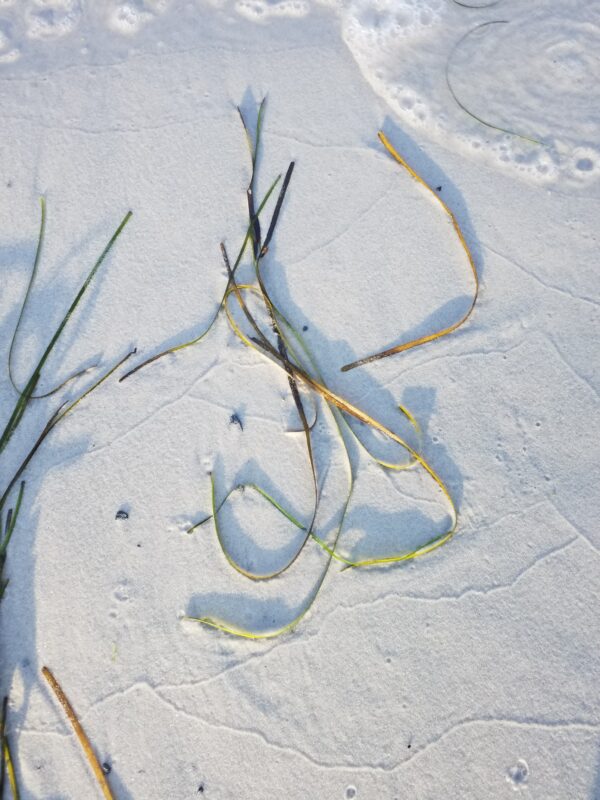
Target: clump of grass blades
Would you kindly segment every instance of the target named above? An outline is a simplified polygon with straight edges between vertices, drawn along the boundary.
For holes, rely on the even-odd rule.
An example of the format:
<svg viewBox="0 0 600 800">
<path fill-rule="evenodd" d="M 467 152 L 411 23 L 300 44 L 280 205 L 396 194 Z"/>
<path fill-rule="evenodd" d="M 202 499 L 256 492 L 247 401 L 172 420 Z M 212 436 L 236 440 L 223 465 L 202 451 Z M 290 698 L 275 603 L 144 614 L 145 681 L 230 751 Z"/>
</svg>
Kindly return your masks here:
<svg viewBox="0 0 600 800">
<path fill-rule="evenodd" d="M 3 576 L 7 555 L 7 549 L 14 531 L 22 504 L 25 484 L 21 480 L 15 504 L 7 510 L 6 517 L 3 522 L 3 510 L 8 504 L 12 492 L 32 459 L 48 435 L 64 417 L 75 409 L 78 404 L 113 374 L 135 351 L 130 352 L 116 364 L 98 378 L 74 400 L 65 401 L 52 412 L 39 435 L 30 445 L 25 456 L 9 478 L 5 478 L 6 470 L 2 463 L 6 459 L 1 458 L 23 419 L 25 413 L 32 401 L 54 395 L 72 381 L 87 372 L 89 368 L 78 370 L 68 378 L 44 393 L 34 394 L 45 370 L 47 362 L 70 320 L 105 259 L 113 247 L 132 215 L 131 211 L 127 212 L 87 275 L 75 297 L 54 332 L 23 388 L 17 386 L 13 373 L 13 356 L 17 337 L 38 270 L 43 247 L 46 223 L 46 204 L 43 196 L 40 201 L 41 217 L 37 246 L 32 271 L 9 347 L 8 364 L 8 376 L 17 396 L 14 408 L 0 436 L 0 464 L 5 483 L 0 495 L 0 601 L 3 597 L 8 581 Z"/>
<path fill-rule="evenodd" d="M 210 475 L 212 512 L 190 528 L 189 533 L 212 519 L 219 544 L 225 558 L 238 573 L 254 581 L 271 580 L 281 575 L 295 563 L 311 539 L 326 556 L 321 572 L 298 614 L 286 624 L 274 630 L 262 631 L 251 630 L 230 622 L 207 617 L 185 617 L 229 634 L 251 639 L 273 638 L 293 629 L 311 609 L 334 560 L 339 562 L 343 569 L 393 564 L 422 556 L 449 542 L 457 527 L 457 511 L 447 486 L 421 454 L 421 433 L 417 421 L 408 409 L 399 406 L 400 413 L 408 420 L 417 437 L 417 446 L 412 446 L 393 431 L 328 387 L 319 371 L 315 358 L 301 334 L 280 310 L 269 293 L 263 273 L 264 265 L 281 213 L 294 168 L 293 161 L 288 167 L 263 240 L 261 230 L 261 215 L 281 176 L 277 177 L 256 210 L 254 199 L 255 173 L 264 113 L 264 99 L 259 106 L 254 141 L 241 110 L 240 115 L 248 141 L 251 159 L 251 178 L 247 189 L 248 223 L 245 237 L 232 266 L 225 244 L 221 242 L 221 250 L 227 273 L 227 283 L 221 300 L 208 326 L 195 338 L 152 356 L 125 375 L 121 380 L 166 355 L 200 342 L 210 332 L 223 309 L 231 328 L 242 342 L 273 362 L 285 373 L 304 433 L 314 501 L 305 524 L 285 509 L 287 504 L 279 501 L 255 484 L 244 485 L 256 491 L 294 526 L 305 533 L 292 557 L 277 569 L 267 573 L 256 573 L 237 561 L 226 545 L 218 515 L 239 485 L 230 490 L 218 502 L 215 475 Z M 353 558 L 340 552 L 339 545 L 357 474 L 351 454 L 351 442 L 356 443 L 384 469 L 398 471 L 415 468 L 421 468 L 440 491 L 450 510 L 450 523 L 442 533 L 424 534 L 423 543 L 411 550 L 394 553 L 384 557 Z M 329 542 L 316 533 L 315 524 L 319 502 L 319 484 L 313 451 L 314 422 L 309 425 L 300 390 L 300 385 L 321 404 L 315 403 L 315 420 L 321 406 L 330 416 L 344 449 L 348 475 L 347 491 L 341 500 L 339 522 Z M 363 423 L 403 449 L 409 457 L 395 464 L 373 456 L 349 423 L 350 418 Z M 469 312 L 450 328 L 398 348 L 391 349 L 346 366 L 344 370 L 440 338 L 463 324 L 475 305 L 478 284 L 476 268 L 457 221 L 448 207 L 442 203 L 466 252 L 475 279 L 475 292 Z M 249 245 L 256 283 L 238 285 L 236 273 Z M 244 298 L 250 294 L 262 300 L 269 323 L 269 330 L 262 330 Z M 430 189 L 420 176 L 407 164 L 380 131 L 379 137 L 390 154 L 417 180 Z M 235 301 L 252 333 L 245 333 L 230 306 Z"/>
</svg>

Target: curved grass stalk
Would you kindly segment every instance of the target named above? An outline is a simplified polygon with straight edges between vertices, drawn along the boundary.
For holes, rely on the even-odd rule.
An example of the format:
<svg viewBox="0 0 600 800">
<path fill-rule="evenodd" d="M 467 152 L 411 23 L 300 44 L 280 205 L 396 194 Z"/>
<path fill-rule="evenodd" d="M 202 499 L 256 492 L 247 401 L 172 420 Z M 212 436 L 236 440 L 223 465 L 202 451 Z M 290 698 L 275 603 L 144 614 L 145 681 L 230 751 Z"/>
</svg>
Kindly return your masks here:
<svg viewBox="0 0 600 800">
<path fill-rule="evenodd" d="M 130 210 L 125 216 L 89 273 L 75 298 L 58 327 L 34 371 L 38 373 L 38 378 L 45 363 L 88 287 L 105 258 L 108 254 L 132 215 Z M 46 208 L 45 197 L 40 197 L 41 221 L 34 263 L 24 298 L 10 344 L 8 360 L 8 372 L 11 383 L 16 392 L 21 396 L 27 394 L 27 385 L 23 390 L 18 387 L 14 378 L 13 369 L 13 354 L 18 334 L 36 276 L 41 255 L 46 225 Z M 28 393 L 28 399 L 38 399 L 50 397 L 75 379 L 85 374 L 98 365 L 94 365 L 77 371 L 49 391 L 40 394 Z"/>
<path fill-rule="evenodd" d="M 305 532 L 305 536 L 297 551 L 281 568 L 268 573 L 258 573 L 245 569 L 230 553 L 223 538 L 218 516 L 220 510 L 235 490 L 230 490 L 223 501 L 217 506 L 214 476 L 211 472 L 210 478 L 211 482 L 211 495 L 212 517 L 218 542 L 223 553 L 230 566 L 245 577 L 257 582 L 273 579 L 289 569 L 299 556 L 311 534 L 311 530 L 307 528 L 288 512 L 264 490 L 255 484 L 245 484 L 244 488 L 251 487 L 261 495 L 285 517 L 297 527 Z"/>
<path fill-rule="evenodd" d="M 275 315 L 265 288 L 260 278 L 259 264 L 266 255 L 277 225 L 283 204 L 294 168 L 294 161 L 289 165 L 271 217 L 267 234 L 263 243 L 258 216 L 254 214 L 253 189 L 263 116 L 264 98 L 260 105 L 258 115 L 256 141 L 252 141 L 247 124 L 239 107 L 238 109 L 247 138 L 251 158 L 252 168 L 250 184 L 247 192 L 249 223 L 252 239 L 253 262 L 262 295 L 277 342 L 278 350 L 284 359 L 288 358 L 284 340 L 280 333 Z M 226 548 L 218 523 L 218 514 L 215 503 L 214 480 L 211 475 L 212 489 L 213 515 L 217 537 L 223 553 L 232 567 L 246 577 L 256 581 L 270 580 L 288 570 L 297 560 L 313 531 L 319 503 L 319 494 L 317 474 L 311 438 L 311 430 L 297 384 L 291 371 L 287 371 L 288 383 L 302 426 L 305 438 L 314 494 L 314 500 L 311 520 L 305 531 L 305 537 L 293 555 L 280 569 L 267 573 L 256 573 L 245 569 L 233 557 Z M 221 242 L 221 250 L 228 275 L 228 290 L 236 277 L 229 261 L 225 244 Z M 248 311 L 247 317 L 259 337 L 264 341 L 268 341 Z"/>
<path fill-rule="evenodd" d="M 225 504 L 230 497 L 236 492 L 250 489 L 258 493 L 295 526 L 302 530 L 306 529 L 304 525 L 299 521 L 266 491 L 256 484 L 251 482 L 247 483 L 239 484 L 229 490 L 220 503 L 215 506 L 214 499 L 214 480 L 212 472 L 210 473 L 212 498 L 211 504 L 213 508 L 213 512 L 186 530 L 186 533 L 191 533 L 199 527 L 215 517 Z"/>
<path fill-rule="evenodd" d="M 346 449 L 348 476 L 349 483 L 347 496 L 341 511 L 340 521 L 335 534 L 332 544 L 322 548 L 327 554 L 326 562 L 317 580 L 300 611 L 291 621 L 280 627 L 270 631 L 260 632 L 253 631 L 223 620 L 219 620 L 212 617 L 195 617 L 186 615 L 183 619 L 199 623 L 227 634 L 250 640 L 266 640 L 276 638 L 292 631 L 307 615 L 313 607 L 327 576 L 333 560 L 336 555 L 336 548 L 342 532 L 354 487 L 354 476 L 351 461 Z M 335 409 L 327 406 L 327 410 L 331 414 L 334 421 L 342 438 L 341 425 Z M 312 538 L 320 545 L 321 541 L 313 532 Z"/>
<path fill-rule="evenodd" d="M 23 390 L 18 390 L 19 396 L 16 405 L 0 438 L 0 453 L 4 450 L 18 426 L 31 399 L 35 397 L 34 392 L 46 362 L 63 332 L 67 324 L 97 272 L 102 263 L 114 245 L 133 213 L 128 211 L 92 268 L 52 337 Z M 48 394 L 54 394 L 55 389 Z M 42 231 L 43 225 L 40 232 L 43 239 Z M 67 380 L 72 380 L 74 376 Z"/>
<path fill-rule="evenodd" d="M 25 386 L 22 390 L 17 386 L 12 373 L 12 359 L 16 338 L 39 265 L 44 237 L 46 218 L 45 199 L 41 198 L 41 220 L 35 259 L 31 276 L 10 345 L 8 360 L 8 371 L 10 379 L 18 395 L 15 406 L 0 436 L 0 455 L 7 446 L 18 427 L 31 400 L 52 395 L 72 380 L 88 370 L 81 370 L 47 393 L 38 395 L 34 393 L 46 363 L 68 322 L 103 262 L 131 217 L 133 212 L 128 211 L 86 277 L 77 294 L 57 327 Z M 0 600 L 2 600 L 8 581 L 3 579 L 2 575 L 6 561 L 7 548 L 13 533 L 21 505 L 25 483 L 21 483 L 15 507 L 8 511 L 4 532 L 2 532 L 2 511 L 12 490 L 46 437 L 59 421 L 102 383 L 129 357 L 130 353 L 96 381 L 75 400 L 70 403 L 63 403 L 52 415 L 16 471 L 0 495 Z"/>
<path fill-rule="evenodd" d="M 342 373 L 355 368 L 425 344 L 442 338 L 452 333 L 464 324 L 470 317 L 475 307 L 479 291 L 479 280 L 476 266 L 473 257 L 454 213 L 439 195 L 405 160 L 394 148 L 383 132 L 379 131 L 378 136 L 383 145 L 393 158 L 420 184 L 428 190 L 441 206 L 451 221 L 460 243 L 467 257 L 474 281 L 474 290 L 470 304 L 467 310 L 457 321 L 446 327 L 435 332 L 386 349 L 382 351 L 347 364 L 341 368 Z"/>
<path fill-rule="evenodd" d="M 397 471 L 411 469 L 418 464 L 417 460 L 411 456 L 408 461 L 397 463 L 388 462 L 378 458 L 368 448 L 349 424 L 343 414 L 339 412 L 339 420 L 334 416 L 346 454 L 352 477 L 352 484 L 356 478 L 353 468 L 349 449 L 342 431 L 342 426 L 372 460 L 379 464 L 382 468 Z M 344 569 L 349 567 L 372 566 L 406 560 L 426 553 L 417 551 L 421 548 L 401 553 L 396 556 L 358 561 L 349 559 L 334 551 L 321 539 L 313 533 L 312 538 L 337 560 L 345 565 Z M 314 358 L 301 335 L 281 313 L 277 310 L 278 315 L 283 323 L 287 326 L 305 354 L 319 382 L 324 385 L 324 379 L 321 374 Z M 420 451 L 422 446 L 422 432 L 419 423 L 411 412 L 400 404 L 399 409 L 410 422 L 417 435 L 418 444 L 415 450 Z M 429 552 L 435 548 L 429 546 L 433 543 L 432 539 L 423 546 Z M 449 539 L 439 539 L 433 538 L 440 543 L 436 546 L 440 546 Z M 338 409 L 331 408 L 332 413 Z"/>
<path fill-rule="evenodd" d="M 467 4 L 458 0 L 452 0 L 457 5 L 469 9 L 486 9 L 497 5 L 501 0 L 494 0 L 490 3 L 478 5 L 473 5 Z"/>
<path fill-rule="evenodd" d="M 47 681 L 66 714 L 70 722 L 82 748 L 88 762 L 106 800 L 115 800 L 104 773 L 98 759 L 86 734 L 77 717 L 73 708 L 60 685 L 48 667 L 44 666 L 42 669 L 42 673 Z"/>
<path fill-rule="evenodd" d="M 23 302 L 21 306 L 16 325 L 10 343 L 8 359 L 8 371 L 9 379 L 14 389 L 19 395 L 23 395 L 24 390 L 19 388 L 14 377 L 13 366 L 13 354 L 18 334 L 25 311 L 37 273 L 44 239 L 46 222 L 46 208 L 45 197 L 40 197 L 41 213 L 41 219 L 35 256 L 32 270 L 27 287 Z M 40 399 L 48 397 L 54 394 L 64 387 L 73 380 L 83 375 L 98 365 L 78 370 L 53 389 L 41 394 L 31 394 L 30 399 Z"/>
<path fill-rule="evenodd" d="M 459 47 L 476 31 L 488 26 L 498 24 L 508 24 L 509 20 L 492 20 L 477 25 L 461 37 L 456 44 L 450 54 L 446 63 L 446 67 L 445 74 L 447 87 L 452 97 L 461 110 L 473 119 L 485 126 L 493 130 L 511 135 L 533 144 L 544 146 L 543 142 L 537 139 L 497 125 L 486 120 L 474 113 L 463 104 L 458 97 L 452 85 L 450 78 L 450 71 L 452 60 Z"/>
</svg>

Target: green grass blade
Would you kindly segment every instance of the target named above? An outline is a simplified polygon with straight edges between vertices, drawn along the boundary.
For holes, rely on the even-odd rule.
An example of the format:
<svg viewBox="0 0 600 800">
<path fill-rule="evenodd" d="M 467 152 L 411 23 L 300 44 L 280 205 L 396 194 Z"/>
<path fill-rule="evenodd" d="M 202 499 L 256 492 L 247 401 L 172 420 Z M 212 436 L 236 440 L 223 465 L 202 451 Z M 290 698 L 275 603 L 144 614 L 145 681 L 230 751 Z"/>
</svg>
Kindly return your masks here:
<svg viewBox="0 0 600 800">
<path fill-rule="evenodd" d="M 37 273 L 42 251 L 45 233 L 46 221 L 46 208 L 45 197 L 40 198 L 41 215 L 37 246 L 32 270 L 25 294 L 14 331 L 11 340 L 8 357 L 8 372 L 10 381 L 13 387 L 19 394 L 24 393 L 18 387 L 14 378 L 13 369 L 13 354 L 17 337 L 25 311 Z"/>
<path fill-rule="evenodd" d="M 64 329 L 103 262 L 109 253 L 132 216 L 132 212 L 128 211 L 115 231 L 85 279 L 78 292 L 57 328 L 43 354 L 34 372 L 39 375 L 58 340 L 63 333 Z"/>
<path fill-rule="evenodd" d="M 233 493 L 237 491 L 244 491 L 248 489 L 252 489 L 258 493 L 274 507 L 287 519 L 294 525 L 301 530 L 306 530 L 305 526 L 299 521 L 266 491 L 256 484 L 252 483 L 239 484 L 229 491 L 216 507 L 216 512 L 218 513 Z M 199 527 L 215 517 L 210 514 L 186 530 L 186 533 L 191 533 Z"/>
<path fill-rule="evenodd" d="M 132 215 L 130 210 L 123 219 L 92 268 L 52 337 L 25 387 L 20 394 L 10 418 L 0 438 L 0 454 L 4 450 L 18 426 L 40 378 L 43 367 L 60 337 L 64 329 L 104 260 L 112 248 Z"/>
</svg>

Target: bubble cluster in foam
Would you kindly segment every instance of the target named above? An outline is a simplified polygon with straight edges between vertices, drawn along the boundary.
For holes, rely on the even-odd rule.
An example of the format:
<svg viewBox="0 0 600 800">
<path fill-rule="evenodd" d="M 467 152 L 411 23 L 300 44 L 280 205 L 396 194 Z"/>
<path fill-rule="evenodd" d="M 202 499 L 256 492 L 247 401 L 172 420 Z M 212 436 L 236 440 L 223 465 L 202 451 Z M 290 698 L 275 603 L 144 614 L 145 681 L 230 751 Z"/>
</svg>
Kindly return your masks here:
<svg viewBox="0 0 600 800">
<path fill-rule="evenodd" d="M 347 41 L 372 47 L 386 47 L 390 42 L 394 42 L 403 37 L 418 37 L 436 25 L 440 21 L 441 0 L 374 0 L 359 0 L 347 5 L 342 17 L 343 32 Z"/>
<path fill-rule="evenodd" d="M 167 10 L 170 4 L 169 0 L 126 0 L 126 2 L 112 2 L 107 16 L 108 25 L 113 31 L 126 36 L 135 35 L 145 26 Z"/>
<path fill-rule="evenodd" d="M 433 136 L 531 180 L 548 183 L 560 179 L 572 185 L 586 185 L 599 178 L 600 164 L 594 145 L 600 125 L 600 64 L 595 54 L 600 51 L 600 7 L 590 8 L 588 4 L 568 2 L 551 13 L 545 3 L 512 10 L 511 19 L 503 24 L 451 3 L 412 0 L 359 0 L 342 6 L 332 0 L 320 0 L 337 9 L 341 19 L 342 35 L 366 79 L 404 122 Z M 490 124 L 486 125 L 468 114 L 465 108 Z M 516 132 L 514 136 L 498 128 Z"/>
<path fill-rule="evenodd" d="M 310 6 L 307 0 L 238 0 L 235 4 L 235 9 L 237 13 L 253 21 L 265 21 L 273 17 L 279 17 L 298 18 L 306 16 L 310 11 Z"/>
<path fill-rule="evenodd" d="M 33 39 L 57 39 L 72 33 L 78 26 L 82 16 L 81 0 L 36 0 L 26 9 L 25 16 L 27 35 Z"/>
</svg>

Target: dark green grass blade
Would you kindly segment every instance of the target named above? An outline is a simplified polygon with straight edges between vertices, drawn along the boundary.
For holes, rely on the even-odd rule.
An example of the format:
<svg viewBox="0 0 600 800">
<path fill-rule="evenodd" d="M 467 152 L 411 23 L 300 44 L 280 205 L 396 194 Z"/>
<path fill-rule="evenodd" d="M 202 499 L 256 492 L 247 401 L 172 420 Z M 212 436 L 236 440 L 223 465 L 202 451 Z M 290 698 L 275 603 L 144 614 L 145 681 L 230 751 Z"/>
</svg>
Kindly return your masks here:
<svg viewBox="0 0 600 800">
<path fill-rule="evenodd" d="M 11 340 L 8 358 L 8 373 L 10 381 L 15 391 L 20 395 L 25 394 L 25 389 L 20 389 L 14 377 L 13 362 L 14 351 L 20 328 L 36 277 L 41 256 L 45 236 L 46 218 L 46 206 L 45 197 L 40 197 L 41 215 L 41 219 L 35 256 L 33 266 L 28 283 L 26 291 L 20 310 L 17 322 Z M 88 368 L 77 371 L 60 384 L 49 391 L 41 394 L 30 394 L 30 399 L 39 399 L 48 397 L 54 394 L 65 386 L 71 381 L 85 373 Z"/>
<path fill-rule="evenodd" d="M 24 389 L 20 394 L 12 414 L 0 438 L 0 453 L 4 450 L 17 427 L 34 392 L 45 364 L 75 310 L 104 260 L 112 248 L 132 215 L 132 211 L 128 211 L 90 271 L 72 303 L 58 326 L 32 374 Z"/>
<path fill-rule="evenodd" d="M 115 231 L 87 276 L 78 292 L 51 339 L 36 368 L 35 372 L 39 375 L 58 340 L 63 333 L 64 329 L 103 262 L 122 232 L 132 215 L 132 211 L 128 211 Z"/>
<path fill-rule="evenodd" d="M 263 258 L 267 253 L 269 245 L 274 234 L 281 210 L 293 171 L 296 163 L 292 161 L 288 167 L 284 179 L 276 204 L 270 223 L 266 237 L 260 251 L 260 258 Z"/>
<path fill-rule="evenodd" d="M 3 432 L 0 436 L 0 454 L 4 450 L 18 426 L 26 409 L 39 378 L 39 374 L 34 373 L 28 382 L 22 394 L 20 394 L 14 409 Z"/>
</svg>

